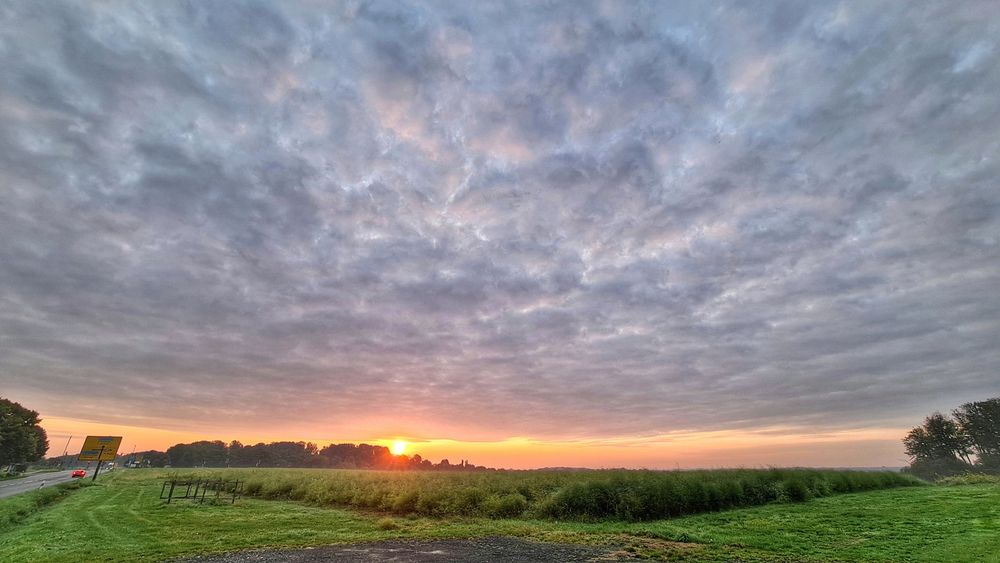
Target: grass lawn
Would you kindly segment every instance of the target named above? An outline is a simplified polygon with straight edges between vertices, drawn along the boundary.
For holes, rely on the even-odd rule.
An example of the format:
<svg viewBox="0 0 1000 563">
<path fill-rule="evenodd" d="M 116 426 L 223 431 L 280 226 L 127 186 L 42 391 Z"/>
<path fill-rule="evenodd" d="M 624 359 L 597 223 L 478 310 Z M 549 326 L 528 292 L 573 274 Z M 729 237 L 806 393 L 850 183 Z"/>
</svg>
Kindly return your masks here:
<svg viewBox="0 0 1000 563">
<path fill-rule="evenodd" d="M 430 538 L 510 535 L 545 540 L 621 546 L 637 556 L 702 561 L 947 561 L 1000 561 L 1000 484 L 906 488 L 831 496 L 796 504 L 780 504 L 641 523 L 613 521 L 586 523 L 543 520 L 403 517 L 308 506 L 294 502 L 245 499 L 234 505 L 192 505 L 184 500 L 168 506 L 158 500 L 160 472 L 143 470 L 119 472 L 12 520 L 0 530 L 0 561 L 157 561 L 183 555 L 268 547 L 291 547 L 397 538 Z M 31 506 L 38 491 L 0 501 L 0 517 L 17 507 Z"/>
</svg>

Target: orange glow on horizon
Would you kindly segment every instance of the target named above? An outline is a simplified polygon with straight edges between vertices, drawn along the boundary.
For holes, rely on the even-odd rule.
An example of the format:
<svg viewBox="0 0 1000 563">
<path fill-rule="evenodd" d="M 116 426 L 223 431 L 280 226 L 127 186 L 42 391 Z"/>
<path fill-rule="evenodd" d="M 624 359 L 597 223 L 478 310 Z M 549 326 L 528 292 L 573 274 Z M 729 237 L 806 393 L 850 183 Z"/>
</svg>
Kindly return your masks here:
<svg viewBox="0 0 1000 563">
<path fill-rule="evenodd" d="M 446 458 L 454 463 L 463 458 L 477 465 L 499 468 L 526 469 L 545 467 L 634 468 L 658 469 L 775 466 L 856 467 L 899 467 L 907 464 L 900 440 L 906 428 L 882 428 L 813 432 L 799 428 L 776 428 L 703 432 L 678 432 L 645 437 L 631 437 L 551 440 L 517 437 L 487 441 L 470 441 L 438 438 L 376 439 L 365 435 L 316 437 L 316 426 L 301 429 L 282 429 L 280 436 L 245 431 L 206 434 L 48 416 L 43 416 L 42 426 L 49 432 L 49 457 L 62 454 L 69 435 L 74 436 L 67 453 L 78 454 L 84 435 L 123 435 L 122 451 L 165 450 L 174 444 L 205 440 L 240 441 L 246 444 L 286 440 L 315 442 L 320 448 L 331 443 L 367 443 L 387 446 L 393 454 L 418 455 L 435 463 Z"/>
</svg>

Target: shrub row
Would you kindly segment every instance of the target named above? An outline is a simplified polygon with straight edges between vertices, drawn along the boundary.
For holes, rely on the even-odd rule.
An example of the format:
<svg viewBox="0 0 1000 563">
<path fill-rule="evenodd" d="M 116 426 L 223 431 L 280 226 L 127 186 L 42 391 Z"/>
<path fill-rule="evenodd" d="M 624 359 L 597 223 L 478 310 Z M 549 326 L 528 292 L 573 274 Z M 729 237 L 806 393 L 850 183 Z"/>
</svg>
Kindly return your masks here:
<svg viewBox="0 0 1000 563">
<path fill-rule="evenodd" d="M 743 470 L 671 472 L 662 473 L 648 472 L 610 474 L 607 478 L 570 483 L 541 505 L 541 513 L 547 516 L 566 519 L 589 519 L 612 518 L 628 520 L 649 520 L 779 502 L 800 502 L 837 493 L 854 492 L 920 484 L 918 480 L 897 473 L 885 472 L 829 471 L 791 469 L 761 471 Z"/>
<path fill-rule="evenodd" d="M 948 477 L 936 481 L 936 484 L 947 486 L 967 485 L 1000 484 L 1000 475 L 993 474 L 971 473 Z"/>
<path fill-rule="evenodd" d="M 227 478 L 245 479 L 245 495 L 266 499 L 294 500 L 321 506 L 340 506 L 402 514 L 415 514 L 431 516 L 472 516 L 494 518 L 549 518 L 571 520 L 596 520 L 603 519 L 648 520 L 778 502 L 796 502 L 835 494 L 925 484 L 918 479 L 901 473 L 798 469 L 671 471 L 507 471 L 484 473 L 462 472 L 404 472 L 301 469 L 249 469 L 227 471 Z"/>
</svg>

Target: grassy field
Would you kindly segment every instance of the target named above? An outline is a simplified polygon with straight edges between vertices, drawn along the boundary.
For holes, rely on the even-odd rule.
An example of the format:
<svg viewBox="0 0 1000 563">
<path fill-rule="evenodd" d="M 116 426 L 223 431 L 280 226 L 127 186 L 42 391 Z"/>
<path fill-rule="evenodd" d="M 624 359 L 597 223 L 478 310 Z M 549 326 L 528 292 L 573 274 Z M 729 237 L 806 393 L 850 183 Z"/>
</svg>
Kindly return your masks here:
<svg viewBox="0 0 1000 563">
<path fill-rule="evenodd" d="M 234 505 L 193 505 L 183 501 L 167 506 L 157 499 L 164 472 L 141 470 L 120 472 L 79 490 L 65 490 L 42 502 L 35 502 L 45 490 L 0 501 L 0 561 L 156 561 L 184 555 L 267 547 L 292 547 L 395 538 L 459 538 L 506 534 L 530 539 L 617 546 L 637 557 L 714 561 L 1000 561 L 1000 484 L 993 482 L 943 486 L 910 487 L 835 495 L 797 503 L 782 503 L 646 522 L 614 520 L 587 522 L 546 519 L 492 519 L 458 516 L 394 516 L 378 512 L 316 507 L 293 501 L 245 499 Z M 280 476 L 284 470 L 261 470 Z M 18 517 L 1 520 L 7 515 L 19 512 Z"/>
<path fill-rule="evenodd" d="M 413 514 L 428 516 L 471 516 L 497 519 L 526 517 L 586 521 L 609 519 L 645 521 L 779 502 L 795 502 L 842 493 L 910 486 L 922 486 L 925 482 L 897 473 L 795 469 L 675 471 L 554 471 L 466 472 L 413 472 L 290 470 L 276 471 L 246 469 L 224 471 L 225 478 L 246 480 L 246 495 L 269 499 L 302 501 L 313 505 L 367 509 L 404 515 Z"/>
</svg>

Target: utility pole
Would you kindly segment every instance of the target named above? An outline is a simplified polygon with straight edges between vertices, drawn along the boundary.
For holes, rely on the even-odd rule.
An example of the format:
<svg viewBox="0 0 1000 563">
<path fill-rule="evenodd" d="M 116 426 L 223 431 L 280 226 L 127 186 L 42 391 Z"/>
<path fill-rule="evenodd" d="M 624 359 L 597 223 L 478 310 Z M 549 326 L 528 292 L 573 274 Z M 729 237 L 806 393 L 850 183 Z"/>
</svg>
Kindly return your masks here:
<svg viewBox="0 0 1000 563">
<path fill-rule="evenodd" d="M 68 448 L 71 441 L 74 435 L 70 435 L 64 448 L 64 453 L 63 451 L 62 458 L 64 458 L 60 460 L 60 466 L 64 468 L 65 462 L 65 458 L 68 454 Z"/>
</svg>

